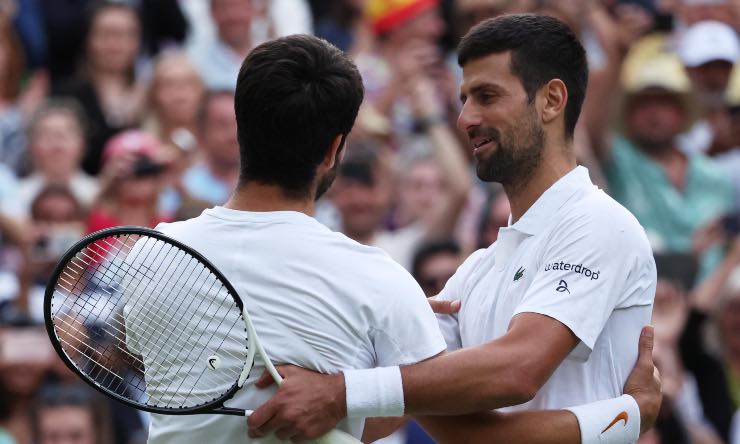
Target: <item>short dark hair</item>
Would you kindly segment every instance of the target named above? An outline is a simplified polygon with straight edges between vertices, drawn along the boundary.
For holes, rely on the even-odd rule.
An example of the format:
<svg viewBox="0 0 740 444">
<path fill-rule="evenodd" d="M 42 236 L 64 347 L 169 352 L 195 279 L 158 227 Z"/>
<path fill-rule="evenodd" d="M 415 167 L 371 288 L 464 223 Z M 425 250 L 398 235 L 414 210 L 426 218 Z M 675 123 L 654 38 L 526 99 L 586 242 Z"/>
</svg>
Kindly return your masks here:
<svg viewBox="0 0 740 444">
<path fill-rule="evenodd" d="M 353 62 L 337 48 L 326 41 L 309 35 L 293 35 L 264 43 L 255 48 L 244 61 L 237 80 L 235 105 L 241 158 L 240 185 L 252 181 L 280 186 L 287 195 L 304 197 L 311 193 L 309 187 L 315 177 L 317 167 L 325 157 L 335 137 L 342 134 L 344 140 L 353 127 L 364 93 L 361 76 Z"/>
<path fill-rule="evenodd" d="M 485 20 L 471 29 L 463 38 L 458 47 L 458 64 L 463 67 L 468 61 L 511 50 L 511 72 L 520 79 L 530 101 L 534 100 L 536 92 L 550 80 L 557 78 L 563 81 L 568 91 L 568 100 L 565 110 L 565 133 L 567 138 L 572 138 L 586 92 L 588 77 L 588 68 L 585 50 L 576 36 L 565 23 L 549 16 L 532 14 L 511 14 Z"/>
</svg>

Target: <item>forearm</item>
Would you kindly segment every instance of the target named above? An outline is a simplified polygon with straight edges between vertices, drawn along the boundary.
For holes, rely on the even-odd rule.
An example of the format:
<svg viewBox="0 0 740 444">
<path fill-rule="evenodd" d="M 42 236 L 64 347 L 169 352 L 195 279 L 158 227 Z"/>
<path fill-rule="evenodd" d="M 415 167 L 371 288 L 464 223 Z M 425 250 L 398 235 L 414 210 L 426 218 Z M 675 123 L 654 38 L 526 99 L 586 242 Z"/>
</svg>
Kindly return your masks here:
<svg viewBox="0 0 740 444">
<path fill-rule="evenodd" d="M 431 416 L 420 416 L 415 418 L 430 435 L 440 444 L 490 443 L 488 444 L 523 442 L 530 444 L 569 444 L 581 442 L 580 431 L 578 421 L 575 415 L 568 411 L 561 410 L 557 411 L 521 412 L 508 413 L 488 412 L 453 417 Z"/>
<path fill-rule="evenodd" d="M 526 402 L 535 394 L 539 387 L 527 371 L 529 360 L 519 351 L 512 348 L 486 345 L 461 350 L 440 356 L 432 360 L 401 368 L 406 414 L 435 415 L 439 414 L 456 415 L 483 411 Z"/>
</svg>

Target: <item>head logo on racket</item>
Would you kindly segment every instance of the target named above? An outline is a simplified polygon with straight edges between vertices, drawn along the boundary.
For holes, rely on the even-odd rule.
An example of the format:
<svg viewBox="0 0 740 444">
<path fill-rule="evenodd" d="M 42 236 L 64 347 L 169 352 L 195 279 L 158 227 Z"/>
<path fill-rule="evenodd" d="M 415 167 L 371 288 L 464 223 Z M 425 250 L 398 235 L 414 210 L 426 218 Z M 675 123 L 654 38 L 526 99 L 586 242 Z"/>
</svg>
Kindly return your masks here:
<svg viewBox="0 0 740 444">
<path fill-rule="evenodd" d="M 213 370 L 217 370 L 220 366 L 220 358 L 218 358 L 218 356 L 213 355 L 208 358 L 208 366 Z"/>
</svg>

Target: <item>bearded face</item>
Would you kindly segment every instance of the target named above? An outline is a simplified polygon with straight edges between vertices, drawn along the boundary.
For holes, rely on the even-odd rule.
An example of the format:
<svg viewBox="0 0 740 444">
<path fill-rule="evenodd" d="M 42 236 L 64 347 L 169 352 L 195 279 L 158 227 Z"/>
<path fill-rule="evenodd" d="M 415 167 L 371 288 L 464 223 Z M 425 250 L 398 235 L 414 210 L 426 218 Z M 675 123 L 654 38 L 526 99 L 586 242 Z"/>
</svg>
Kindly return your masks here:
<svg viewBox="0 0 740 444">
<path fill-rule="evenodd" d="M 506 186 L 516 187 L 530 178 L 539 164 L 542 157 L 544 146 L 544 132 L 536 118 L 534 107 L 529 104 L 519 125 L 512 127 L 505 127 L 498 130 L 492 127 L 482 126 L 472 129 L 467 133 L 472 140 L 479 138 L 489 139 L 493 148 L 476 154 L 477 166 L 477 174 L 480 179 L 487 182 L 498 182 Z"/>
</svg>

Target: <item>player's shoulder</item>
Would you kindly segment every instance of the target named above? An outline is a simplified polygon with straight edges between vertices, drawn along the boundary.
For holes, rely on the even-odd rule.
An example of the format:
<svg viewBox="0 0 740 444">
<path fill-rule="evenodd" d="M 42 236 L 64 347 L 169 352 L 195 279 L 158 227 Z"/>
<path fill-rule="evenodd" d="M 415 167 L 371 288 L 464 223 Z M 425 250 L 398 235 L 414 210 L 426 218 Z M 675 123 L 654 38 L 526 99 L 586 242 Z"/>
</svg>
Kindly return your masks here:
<svg viewBox="0 0 740 444">
<path fill-rule="evenodd" d="M 587 190 L 574 198 L 565 209 L 559 225 L 566 226 L 576 221 L 581 220 L 589 224 L 591 229 L 598 233 L 609 235 L 617 231 L 623 231 L 633 235 L 644 233 L 644 229 L 632 213 L 601 189 L 594 187 Z"/>
<path fill-rule="evenodd" d="M 555 235 L 559 232 L 571 235 L 575 232 L 581 234 L 583 238 L 598 243 L 593 246 L 635 250 L 644 255 L 653 255 L 644 229 L 632 213 L 602 190 L 594 186 L 576 196 L 561 209 L 560 217 L 556 217 L 553 229 Z"/>
</svg>

